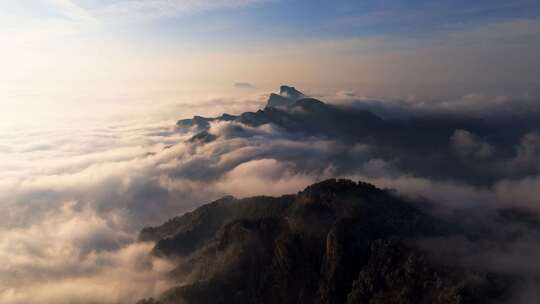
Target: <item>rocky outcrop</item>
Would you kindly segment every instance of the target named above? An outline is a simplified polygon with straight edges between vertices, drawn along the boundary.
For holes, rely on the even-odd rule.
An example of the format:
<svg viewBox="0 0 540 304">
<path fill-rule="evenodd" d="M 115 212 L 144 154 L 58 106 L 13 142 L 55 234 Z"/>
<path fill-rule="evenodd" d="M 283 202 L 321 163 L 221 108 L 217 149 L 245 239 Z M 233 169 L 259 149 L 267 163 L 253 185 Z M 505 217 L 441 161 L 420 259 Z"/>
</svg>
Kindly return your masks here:
<svg viewBox="0 0 540 304">
<path fill-rule="evenodd" d="M 291 106 L 295 104 L 295 102 L 301 99 L 305 98 L 305 95 L 301 92 L 292 87 L 284 85 L 280 87 L 280 91 L 279 95 L 272 93 L 269 98 L 266 107 L 269 108 L 286 108 Z"/>
<path fill-rule="evenodd" d="M 266 107 L 273 108 L 285 108 L 293 104 L 294 100 L 288 98 L 281 95 L 276 94 L 272 93 L 269 98 Z"/>
<path fill-rule="evenodd" d="M 280 88 L 280 95 L 291 100 L 296 101 L 305 97 L 304 93 L 303 93 L 299 91 L 294 87 L 283 85 Z"/>
</svg>

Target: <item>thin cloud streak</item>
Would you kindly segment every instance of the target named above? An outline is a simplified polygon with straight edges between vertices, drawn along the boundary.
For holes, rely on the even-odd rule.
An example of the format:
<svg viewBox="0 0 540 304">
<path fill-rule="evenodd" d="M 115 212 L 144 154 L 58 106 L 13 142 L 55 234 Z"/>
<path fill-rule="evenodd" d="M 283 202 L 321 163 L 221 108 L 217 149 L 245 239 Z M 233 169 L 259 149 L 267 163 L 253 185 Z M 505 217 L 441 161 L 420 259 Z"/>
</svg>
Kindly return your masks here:
<svg viewBox="0 0 540 304">
<path fill-rule="evenodd" d="M 78 5 L 72 0 L 48 0 L 61 14 L 73 20 L 81 22 L 85 22 L 94 23 L 98 21 L 89 11 Z"/>
<path fill-rule="evenodd" d="M 147 21 L 164 18 L 171 18 L 189 14 L 193 14 L 208 11 L 231 8 L 237 8 L 256 4 L 271 1 L 269 0 L 219 0 L 215 1 L 209 0 L 198 0 L 194 1 L 184 0 L 135 0 L 133 1 L 119 1 L 112 4 L 107 4 L 100 7 L 95 10 L 97 14 L 110 22 L 122 21 L 123 22 L 129 21 L 134 22 Z"/>
</svg>

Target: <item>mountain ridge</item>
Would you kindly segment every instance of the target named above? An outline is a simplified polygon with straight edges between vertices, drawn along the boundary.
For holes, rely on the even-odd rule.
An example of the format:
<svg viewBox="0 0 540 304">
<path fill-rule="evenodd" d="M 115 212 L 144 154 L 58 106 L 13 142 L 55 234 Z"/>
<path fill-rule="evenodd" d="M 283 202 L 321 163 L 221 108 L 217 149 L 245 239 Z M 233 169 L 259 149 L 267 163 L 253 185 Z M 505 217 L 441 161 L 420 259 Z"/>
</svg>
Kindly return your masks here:
<svg viewBox="0 0 540 304">
<path fill-rule="evenodd" d="M 503 299 L 509 286 L 507 277 L 461 267 L 457 265 L 444 265 L 434 261 L 426 251 L 413 241 L 418 238 L 446 236 L 463 233 L 460 229 L 430 215 L 392 193 L 367 183 L 336 179 L 331 179 L 311 185 L 295 195 L 276 197 L 255 197 L 240 199 L 225 197 L 165 223 L 161 226 L 141 231 L 141 240 L 157 240 L 153 254 L 179 261 L 170 275 L 177 285 L 153 302 L 139 302 L 164 304 L 175 303 L 350 303 L 429 303 L 452 304 L 475 303 Z"/>
<path fill-rule="evenodd" d="M 387 163 L 391 163 L 396 171 L 405 172 L 415 176 L 444 181 L 463 181 L 478 186 L 487 186 L 503 177 L 503 172 L 493 170 L 486 172 L 482 166 L 496 159 L 495 155 L 482 154 L 479 162 L 463 161 L 463 154 L 455 140 L 461 134 L 469 134 L 473 140 L 488 140 L 489 145 L 509 157 L 513 152 L 509 147 L 520 144 L 507 142 L 498 146 L 488 139 L 508 136 L 506 129 L 482 119 L 450 116 L 412 116 L 406 119 L 383 118 L 362 107 L 360 101 L 357 106 L 327 103 L 305 95 L 296 89 L 291 93 L 282 93 L 286 96 L 292 95 L 298 99 L 281 96 L 281 91 L 288 92 L 289 89 L 280 88 L 280 94 L 272 93 L 265 107 L 254 112 L 246 112 L 236 115 L 225 114 L 215 117 L 204 117 L 196 116 L 190 119 L 179 120 L 176 125 L 178 131 L 191 136 L 189 142 L 202 145 L 233 137 L 253 137 L 258 133 L 252 130 L 265 126 L 271 126 L 273 132 L 279 132 L 293 138 L 316 139 L 325 140 L 347 145 L 362 145 L 368 147 L 371 157 L 383 160 Z M 211 130 L 211 126 L 221 124 L 222 127 Z M 224 128 L 232 132 L 218 134 Z M 439 170 L 433 170 L 436 166 Z"/>
</svg>

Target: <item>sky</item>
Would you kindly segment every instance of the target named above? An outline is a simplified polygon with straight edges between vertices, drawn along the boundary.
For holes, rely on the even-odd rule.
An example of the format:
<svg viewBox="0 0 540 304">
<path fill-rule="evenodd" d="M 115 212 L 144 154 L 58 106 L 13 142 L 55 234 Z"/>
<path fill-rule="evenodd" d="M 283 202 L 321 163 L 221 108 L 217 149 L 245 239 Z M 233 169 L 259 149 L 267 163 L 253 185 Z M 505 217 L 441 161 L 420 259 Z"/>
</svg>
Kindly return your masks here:
<svg viewBox="0 0 540 304">
<path fill-rule="evenodd" d="M 272 89 L 283 83 L 294 84 L 313 91 L 353 90 L 369 96 L 403 98 L 412 96 L 430 99 L 453 98 L 469 94 L 506 95 L 522 97 L 537 94 L 540 65 L 537 53 L 540 48 L 540 3 L 528 0 L 434 1 L 369 0 L 365 1 L 251 0 L 114 0 L 23 0 L 0 2 L 0 72 L 1 104 L 11 110 L 11 117 L 22 110 L 49 109 L 59 104 L 93 105 L 107 101 L 117 105 L 122 104 L 120 96 L 129 101 L 140 100 L 155 102 L 196 93 L 222 92 L 230 89 L 235 82 L 247 82 L 260 89 Z"/>
</svg>

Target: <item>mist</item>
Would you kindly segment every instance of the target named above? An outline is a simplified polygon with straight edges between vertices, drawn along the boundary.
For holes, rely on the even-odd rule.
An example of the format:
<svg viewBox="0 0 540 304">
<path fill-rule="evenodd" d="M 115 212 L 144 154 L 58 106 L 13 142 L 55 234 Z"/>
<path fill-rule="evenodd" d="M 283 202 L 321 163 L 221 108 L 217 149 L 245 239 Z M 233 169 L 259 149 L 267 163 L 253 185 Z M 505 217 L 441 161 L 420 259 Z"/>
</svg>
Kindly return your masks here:
<svg viewBox="0 0 540 304">
<path fill-rule="evenodd" d="M 344 128 L 330 125 L 342 107 L 356 109 L 350 113 L 364 117 L 373 104 L 349 95 L 347 102 L 340 93 L 327 97 L 336 109 L 328 112 L 322 132 L 312 132 L 308 125 L 294 129 L 273 122 L 258 124 L 216 120 L 209 122 L 207 132 L 213 136 L 208 140 L 193 140 L 201 128 L 179 128 L 173 120 L 164 120 L 161 113 L 138 120 L 112 121 L 98 126 L 65 130 L 20 129 L 2 140 L 1 210 L 2 214 L 0 253 L 3 262 L 1 274 L 0 297 L 3 303 L 85 303 L 96 301 L 105 303 L 132 302 L 141 298 L 158 295 L 170 286 L 166 275 L 171 269 L 170 262 L 150 255 L 151 244 L 137 243 L 137 235 L 141 228 L 159 223 L 226 195 L 241 197 L 295 193 L 314 182 L 335 177 L 343 177 L 370 182 L 382 188 L 395 189 L 399 194 L 418 201 L 429 201 L 429 211 L 444 218 L 471 211 L 479 217 L 509 209 L 524 210 L 538 216 L 540 203 L 534 194 L 540 185 L 539 171 L 539 134 L 534 121 L 525 126 L 499 125 L 463 115 L 465 108 L 446 113 L 442 106 L 436 109 L 378 101 L 382 117 L 392 117 L 392 109 L 405 109 L 406 115 L 378 121 L 376 126 L 364 126 L 374 133 L 385 124 L 403 124 L 415 130 L 413 138 L 404 141 L 392 137 L 404 135 L 387 130 L 383 137 L 359 136 L 352 124 Z M 176 112 L 168 115 L 187 118 L 193 112 L 213 115 L 224 113 L 240 114 L 265 103 L 259 94 L 235 99 L 231 97 L 213 98 L 205 102 L 170 105 Z M 511 242 L 533 245 L 529 239 L 517 238 Z M 482 114 L 502 116 L 496 108 L 492 114 L 486 106 Z M 461 169 L 440 171 L 443 164 Z M 388 140 L 395 142 L 390 151 L 385 147 Z M 443 124 L 441 131 L 433 133 L 433 127 Z M 415 151 L 422 151 L 424 157 L 417 159 Z M 136 282 L 126 286 L 126 277 Z M 100 299 L 90 298 L 95 294 L 100 294 Z M 486 224 L 491 230 L 498 225 Z M 514 255 L 528 252 L 517 250 Z"/>
</svg>

